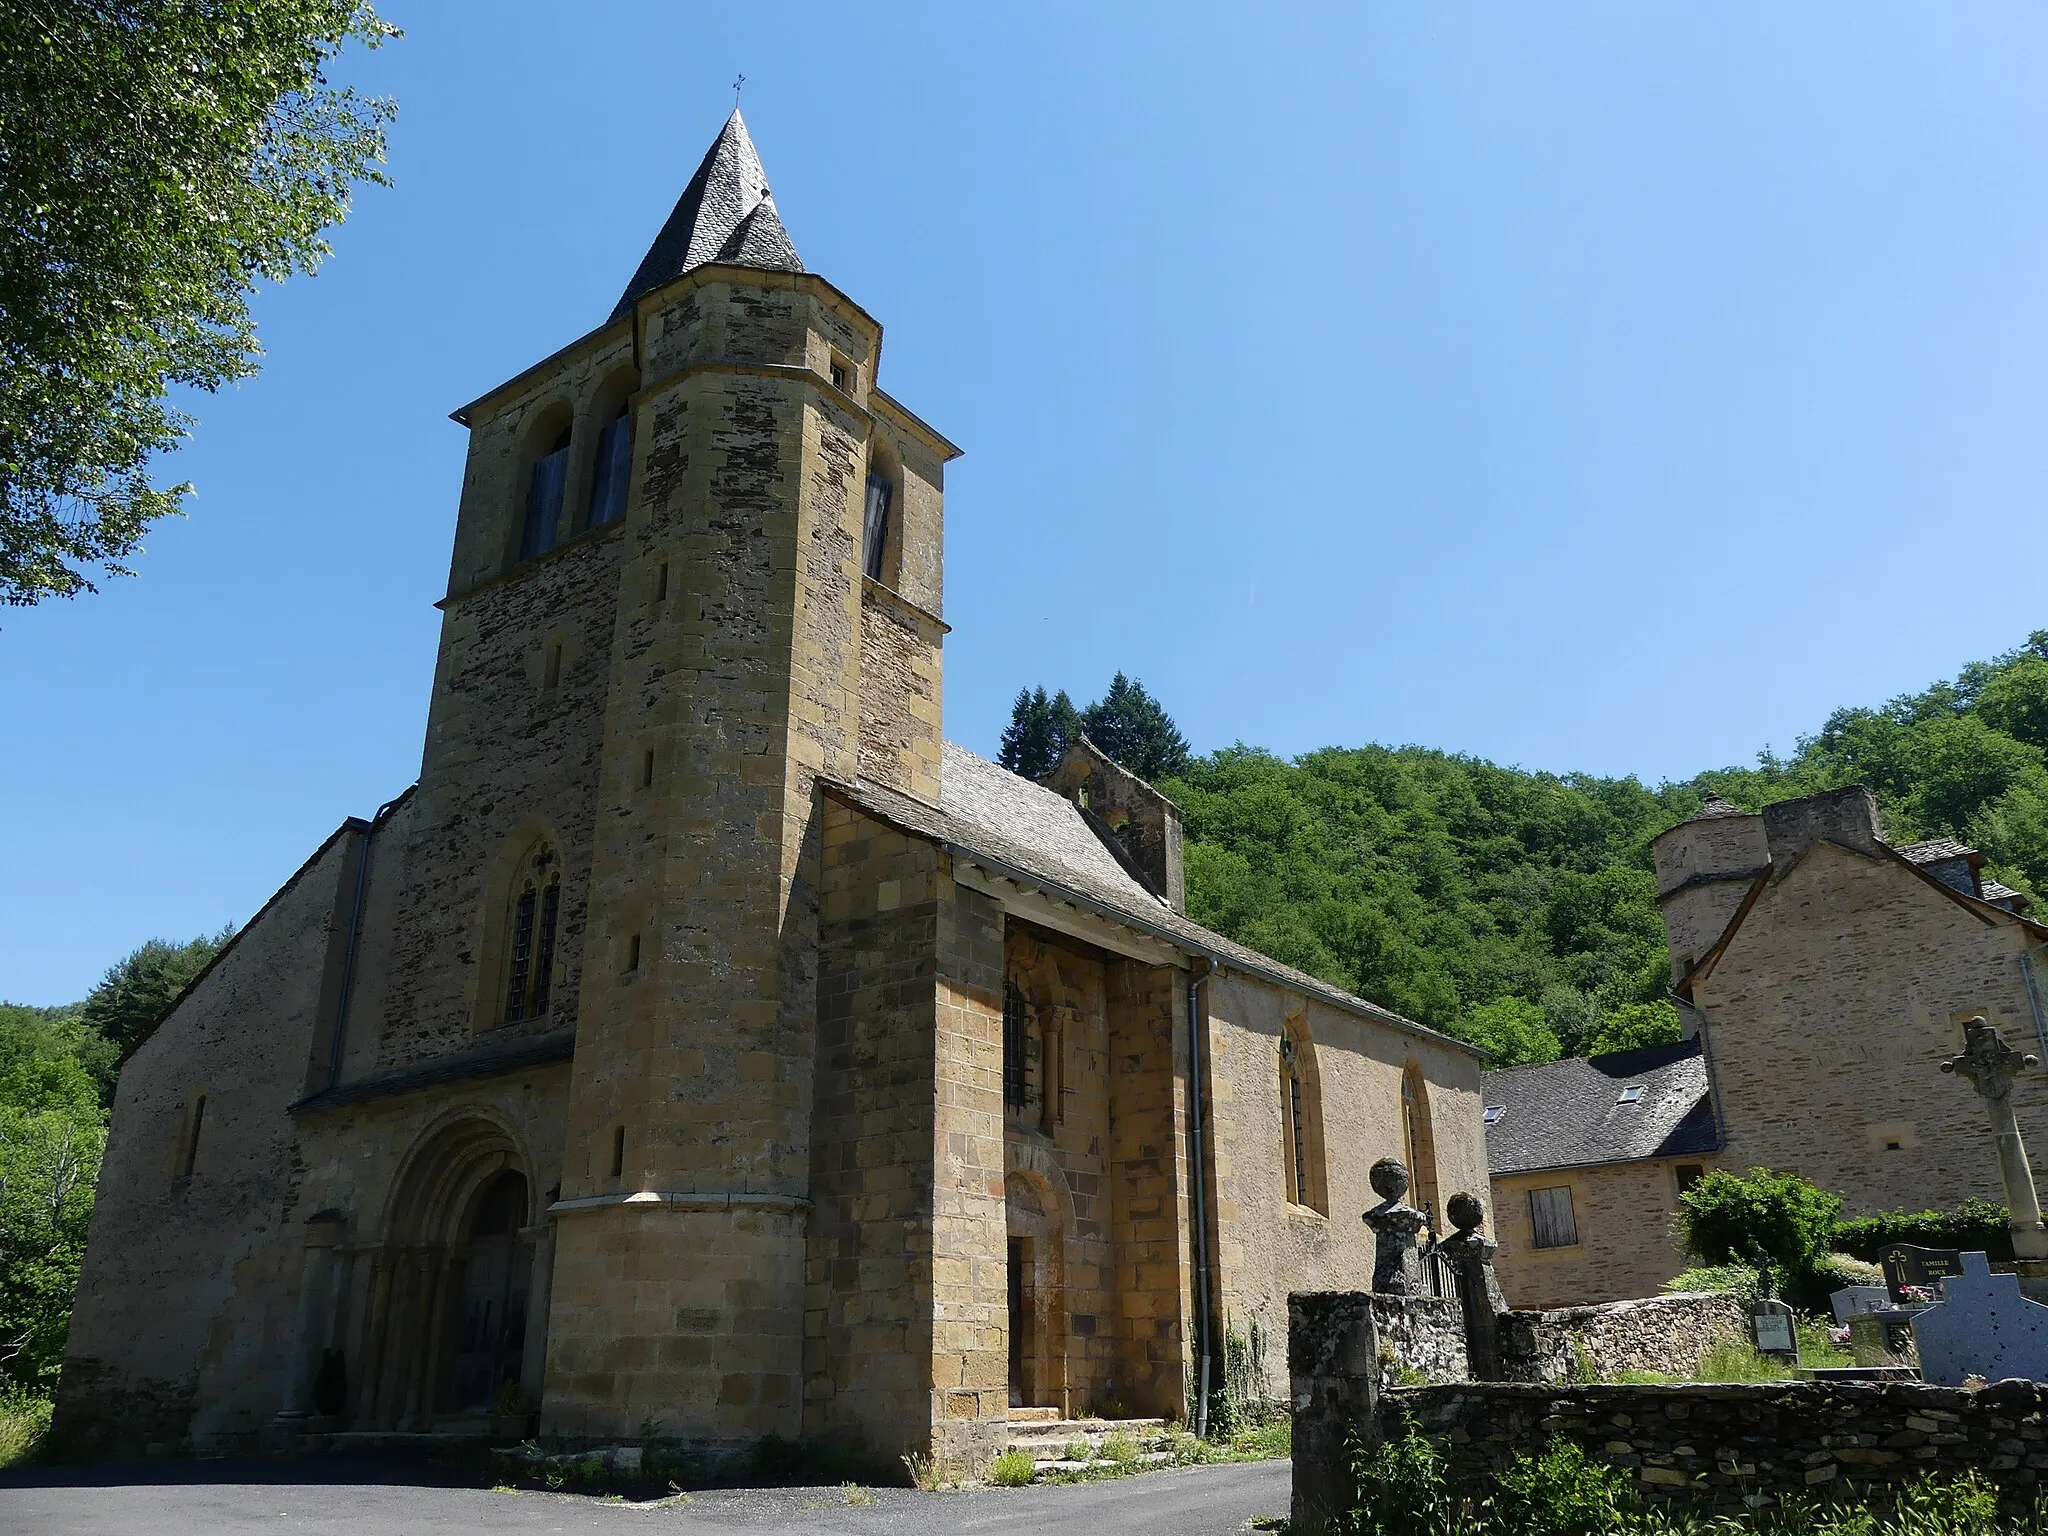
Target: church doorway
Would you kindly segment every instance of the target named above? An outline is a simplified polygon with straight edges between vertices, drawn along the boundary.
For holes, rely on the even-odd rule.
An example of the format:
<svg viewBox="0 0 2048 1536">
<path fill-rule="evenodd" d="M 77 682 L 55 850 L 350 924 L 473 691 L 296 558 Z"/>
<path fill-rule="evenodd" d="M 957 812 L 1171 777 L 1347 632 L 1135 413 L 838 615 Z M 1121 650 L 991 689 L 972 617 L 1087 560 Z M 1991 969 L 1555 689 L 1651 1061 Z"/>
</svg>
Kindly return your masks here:
<svg viewBox="0 0 2048 1536">
<path fill-rule="evenodd" d="M 1068 1415 L 1065 1299 L 1063 1294 L 1062 1247 L 1058 1223 L 1047 1208 L 1051 1203 L 1035 1176 L 1014 1170 L 1007 1176 L 1009 1344 L 1009 1402 L 1012 1407 L 1050 1407 Z"/>
<path fill-rule="evenodd" d="M 527 1182 L 520 1172 L 506 1169 L 486 1184 L 476 1197 L 461 1268 L 461 1299 L 454 1318 L 457 1328 L 448 1409 L 456 1413 L 487 1412 L 504 1386 L 519 1387 L 525 1342 L 527 1290 L 532 1268 L 531 1247 L 519 1239 L 527 1204 Z"/>
</svg>

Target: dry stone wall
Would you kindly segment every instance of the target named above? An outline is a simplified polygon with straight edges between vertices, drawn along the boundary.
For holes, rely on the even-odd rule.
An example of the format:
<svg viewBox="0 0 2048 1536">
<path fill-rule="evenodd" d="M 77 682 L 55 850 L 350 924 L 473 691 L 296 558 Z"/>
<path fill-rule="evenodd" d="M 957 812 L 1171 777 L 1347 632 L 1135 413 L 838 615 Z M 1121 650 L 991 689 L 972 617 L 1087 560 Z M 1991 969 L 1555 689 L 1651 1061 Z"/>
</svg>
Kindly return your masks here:
<svg viewBox="0 0 2048 1536">
<path fill-rule="evenodd" d="M 1705 1354 L 1721 1341 L 1745 1337 L 1746 1313 L 1742 1299 L 1731 1293 L 1701 1292 L 1628 1300 L 1599 1306 L 1505 1313 L 1498 1324 L 1503 1371 L 1510 1380 L 1539 1383 L 1565 1382 L 1588 1373 L 1600 1378 L 1626 1371 L 1654 1372 L 1684 1378 L 1696 1373 Z"/>
<path fill-rule="evenodd" d="M 1924 1476 L 1978 1473 L 1993 1481 L 2013 1514 L 2033 1510 L 2048 1462 L 2048 1386 L 2009 1380 L 1977 1392 L 1901 1383 L 1779 1383 L 1759 1385 L 1587 1386 L 1564 1388 L 1517 1384 L 1475 1384 L 1394 1391 L 1382 1396 L 1377 1410 L 1379 1431 L 1390 1436 L 1413 1426 L 1441 1448 L 1458 1480 L 1475 1494 L 1487 1491 L 1497 1470 L 1559 1438 L 1574 1443 L 1598 1460 L 1629 1472 L 1644 1495 L 1661 1500 L 1698 1502 L 1718 1510 L 1767 1509 L 1786 1499 L 1840 1496 L 1886 1502 L 1904 1485 Z"/>
</svg>

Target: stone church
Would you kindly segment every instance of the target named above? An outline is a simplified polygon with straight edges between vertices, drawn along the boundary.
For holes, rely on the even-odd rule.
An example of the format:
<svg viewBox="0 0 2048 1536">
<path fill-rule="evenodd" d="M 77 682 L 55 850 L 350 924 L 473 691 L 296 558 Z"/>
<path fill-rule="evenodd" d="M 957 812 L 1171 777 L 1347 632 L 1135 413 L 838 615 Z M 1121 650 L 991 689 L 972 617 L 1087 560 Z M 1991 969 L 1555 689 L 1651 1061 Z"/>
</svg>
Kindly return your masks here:
<svg viewBox="0 0 2048 1536">
<path fill-rule="evenodd" d="M 1228 1338 L 1283 1340 L 1289 1289 L 1364 1287 L 1371 1276 L 1367 1168 L 1384 1155 L 1415 1164 L 1420 1204 L 1487 1187 L 1475 1051 L 1206 930 L 1185 916 L 1180 816 L 1171 802 L 1083 744 L 1036 784 L 941 738 L 943 479 L 956 448 L 879 387 L 881 325 L 801 262 L 735 111 L 605 322 L 455 413 L 470 436 L 419 781 L 368 819 L 346 820 L 251 920 L 123 1067 L 54 1428 L 74 1453 L 205 1450 L 353 1433 L 537 1433 L 567 1442 L 662 1439 L 717 1454 L 778 1437 L 886 1459 L 917 1453 L 971 1466 L 1005 1445 L 1013 1409 L 1188 1416 L 1202 1381 L 1221 1386 Z M 1284 1350 L 1249 1351 L 1260 1390 L 1284 1393 Z"/>
</svg>

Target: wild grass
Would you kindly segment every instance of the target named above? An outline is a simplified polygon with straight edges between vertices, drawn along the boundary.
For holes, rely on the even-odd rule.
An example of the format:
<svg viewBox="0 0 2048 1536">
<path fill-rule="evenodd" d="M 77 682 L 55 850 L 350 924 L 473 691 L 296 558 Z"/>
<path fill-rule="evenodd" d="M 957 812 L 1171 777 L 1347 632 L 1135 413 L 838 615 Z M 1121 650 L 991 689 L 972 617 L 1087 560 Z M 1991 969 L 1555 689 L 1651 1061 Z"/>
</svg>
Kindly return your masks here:
<svg viewBox="0 0 2048 1536">
<path fill-rule="evenodd" d="M 0 1395 L 0 1469 L 24 1465 L 32 1461 L 40 1450 L 49 1430 L 52 1407 L 50 1398 L 17 1393 Z"/>
<path fill-rule="evenodd" d="M 1029 1452 L 1021 1449 L 1013 1449 L 996 1456 L 990 1465 L 988 1474 L 990 1482 L 1000 1487 L 1022 1487 L 1032 1482 L 1036 1472 L 1036 1461 Z"/>
</svg>

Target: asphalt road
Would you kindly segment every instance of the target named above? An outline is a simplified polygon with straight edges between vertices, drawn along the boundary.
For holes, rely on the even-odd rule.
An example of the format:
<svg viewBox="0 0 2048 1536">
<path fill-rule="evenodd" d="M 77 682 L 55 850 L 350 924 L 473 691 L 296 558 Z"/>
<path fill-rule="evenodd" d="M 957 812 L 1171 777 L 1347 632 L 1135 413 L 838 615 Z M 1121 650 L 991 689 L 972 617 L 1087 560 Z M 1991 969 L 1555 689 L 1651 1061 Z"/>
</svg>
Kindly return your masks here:
<svg viewBox="0 0 2048 1536">
<path fill-rule="evenodd" d="M 875 1488 L 872 1504 L 848 1505 L 840 1488 L 707 1491 L 691 1494 L 686 1503 L 621 1504 L 581 1495 L 486 1490 L 380 1480 L 390 1469 L 311 1463 L 192 1463 L 0 1474 L 0 1531 L 13 1536 L 206 1536 L 224 1532 L 302 1532 L 348 1536 L 460 1536 L 527 1532 L 681 1536 L 741 1532 L 780 1536 L 1241 1536 L 1252 1522 L 1286 1514 L 1290 1464 L 1282 1460 L 1165 1471 L 1082 1485 L 935 1493 Z"/>
</svg>

